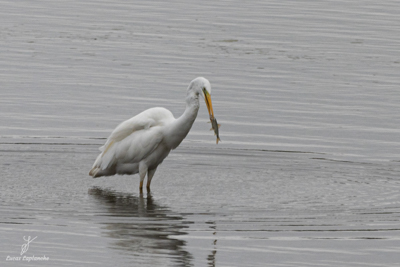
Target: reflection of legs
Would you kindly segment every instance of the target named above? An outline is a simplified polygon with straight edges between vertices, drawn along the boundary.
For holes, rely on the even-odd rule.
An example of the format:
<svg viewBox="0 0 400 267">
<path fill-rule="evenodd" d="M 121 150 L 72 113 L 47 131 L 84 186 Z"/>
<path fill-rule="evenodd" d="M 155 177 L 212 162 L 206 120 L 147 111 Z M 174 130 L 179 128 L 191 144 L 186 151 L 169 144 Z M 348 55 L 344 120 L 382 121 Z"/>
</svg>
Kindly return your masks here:
<svg viewBox="0 0 400 267">
<path fill-rule="evenodd" d="M 157 168 L 154 169 L 150 170 L 149 169 L 147 176 L 147 191 L 150 191 L 150 187 L 151 181 L 155 173 Z"/>
</svg>

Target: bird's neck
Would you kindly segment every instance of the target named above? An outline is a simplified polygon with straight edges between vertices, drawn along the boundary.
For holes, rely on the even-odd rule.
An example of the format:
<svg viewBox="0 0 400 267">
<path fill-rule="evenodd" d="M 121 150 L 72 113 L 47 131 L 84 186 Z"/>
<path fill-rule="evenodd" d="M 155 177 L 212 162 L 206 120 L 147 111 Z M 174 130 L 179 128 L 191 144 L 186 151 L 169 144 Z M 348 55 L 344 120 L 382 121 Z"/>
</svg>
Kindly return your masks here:
<svg viewBox="0 0 400 267">
<path fill-rule="evenodd" d="M 170 133 L 168 142 L 172 149 L 175 149 L 183 140 L 189 132 L 197 116 L 199 108 L 199 101 L 198 97 L 194 94 L 188 93 L 186 100 L 186 108 L 183 114 L 173 122 L 170 128 Z"/>
</svg>

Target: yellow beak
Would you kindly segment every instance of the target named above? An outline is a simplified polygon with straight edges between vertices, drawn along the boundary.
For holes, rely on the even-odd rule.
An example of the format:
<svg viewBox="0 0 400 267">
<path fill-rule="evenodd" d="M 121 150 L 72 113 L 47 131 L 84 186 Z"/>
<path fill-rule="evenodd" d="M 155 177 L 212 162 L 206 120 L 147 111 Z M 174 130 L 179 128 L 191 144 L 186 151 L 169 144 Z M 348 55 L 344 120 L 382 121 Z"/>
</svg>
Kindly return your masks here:
<svg viewBox="0 0 400 267">
<path fill-rule="evenodd" d="M 205 100 L 206 104 L 210 117 L 210 118 L 214 118 L 214 116 L 212 104 L 210 93 L 209 95 L 208 92 L 204 90 Z"/>
</svg>

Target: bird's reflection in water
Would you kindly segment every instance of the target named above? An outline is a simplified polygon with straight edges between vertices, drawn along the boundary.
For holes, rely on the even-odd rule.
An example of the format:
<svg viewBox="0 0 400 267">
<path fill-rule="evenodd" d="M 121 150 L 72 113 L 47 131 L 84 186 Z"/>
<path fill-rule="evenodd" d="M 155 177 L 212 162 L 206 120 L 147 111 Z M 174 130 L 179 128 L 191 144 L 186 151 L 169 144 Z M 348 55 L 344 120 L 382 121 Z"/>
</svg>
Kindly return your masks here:
<svg viewBox="0 0 400 267">
<path fill-rule="evenodd" d="M 212 250 L 210 254 L 209 254 L 207 258 L 208 266 L 213 267 L 217 266 L 215 265 L 216 259 L 215 260 L 217 251 L 215 248 L 214 250 Z"/>
<path fill-rule="evenodd" d="M 117 240 L 112 247 L 127 252 L 135 257 L 135 259 L 143 265 L 153 266 L 158 265 L 156 260 L 163 261 L 167 258 L 171 260 L 175 266 L 191 266 L 190 262 L 192 257 L 191 254 L 184 250 L 185 245 L 185 241 L 171 238 L 168 236 L 185 234 L 182 230 L 187 227 L 182 216 L 169 210 L 169 209 L 156 203 L 149 192 L 145 198 L 143 195 L 136 196 L 131 194 L 116 192 L 108 189 L 103 189 L 98 187 L 94 187 L 89 190 L 89 194 L 97 200 L 96 203 L 100 205 L 98 216 L 102 216 L 101 223 L 105 223 L 106 235 Z"/>
<path fill-rule="evenodd" d="M 213 233 L 213 234 L 215 238 L 212 244 L 214 247 L 214 248 L 210 253 L 207 258 L 207 260 L 208 266 L 213 267 L 217 266 L 216 265 L 217 244 L 217 240 L 218 242 L 216 235 L 217 234 L 216 223 L 215 221 L 210 221 L 206 222 Z"/>
</svg>

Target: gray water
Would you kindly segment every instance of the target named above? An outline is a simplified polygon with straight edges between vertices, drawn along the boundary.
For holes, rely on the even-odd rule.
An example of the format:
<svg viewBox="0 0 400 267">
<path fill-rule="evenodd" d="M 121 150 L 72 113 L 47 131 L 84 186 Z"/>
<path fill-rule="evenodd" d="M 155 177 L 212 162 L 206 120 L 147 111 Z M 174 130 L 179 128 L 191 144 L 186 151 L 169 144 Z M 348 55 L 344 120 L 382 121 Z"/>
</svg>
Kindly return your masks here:
<svg viewBox="0 0 400 267">
<path fill-rule="evenodd" d="M 372 1 L 203 1 L 199 4 L 175 1 L 161 2 L 91 1 L 2 1 L 0 11 L 0 195 L 0 266 L 219 266 L 400 266 L 400 195 L 399 191 L 400 55 L 400 4 L 395 1 L 376 2 Z M 120 176 L 93 180 L 87 174 L 105 139 L 118 123 L 150 107 L 164 106 L 178 116 L 183 112 L 186 86 L 196 76 L 203 76 L 210 80 L 215 114 L 221 124 L 221 141 L 217 146 L 209 124 L 205 104 L 201 107 L 198 118 L 186 139 L 160 166 L 153 180 L 151 193 L 138 194 L 138 176 Z M 12 261 L 6 258 L 34 256 L 48 260 Z M 21 256 L 21 247 L 29 236 L 33 239 L 27 251 Z"/>
</svg>

